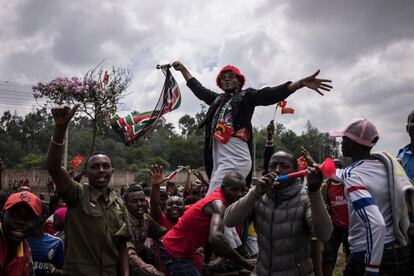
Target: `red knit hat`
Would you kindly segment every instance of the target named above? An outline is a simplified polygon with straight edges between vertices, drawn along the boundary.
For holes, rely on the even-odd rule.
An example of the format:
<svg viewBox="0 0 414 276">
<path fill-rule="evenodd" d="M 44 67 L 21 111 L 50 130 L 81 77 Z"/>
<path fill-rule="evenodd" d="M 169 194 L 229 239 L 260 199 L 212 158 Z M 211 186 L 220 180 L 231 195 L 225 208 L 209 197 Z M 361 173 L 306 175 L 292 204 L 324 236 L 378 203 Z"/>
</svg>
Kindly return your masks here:
<svg viewBox="0 0 414 276">
<path fill-rule="evenodd" d="M 243 74 L 241 73 L 239 69 L 233 66 L 229 65 L 228 65 L 221 69 L 221 70 L 217 76 L 216 81 L 217 86 L 221 88 L 222 89 L 220 80 L 221 76 L 224 72 L 231 71 L 239 78 L 241 86 L 240 85 L 240 89 L 244 86 L 245 82 L 245 78 Z"/>
<path fill-rule="evenodd" d="M 19 203 L 25 203 L 31 207 L 31 208 L 37 216 L 40 216 L 42 212 L 42 204 L 40 199 L 35 195 L 29 192 L 25 191 L 23 192 L 19 192 L 11 194 L 4 205 L 3 209 L 6 210 L 10 208 Z"/>
</svg>

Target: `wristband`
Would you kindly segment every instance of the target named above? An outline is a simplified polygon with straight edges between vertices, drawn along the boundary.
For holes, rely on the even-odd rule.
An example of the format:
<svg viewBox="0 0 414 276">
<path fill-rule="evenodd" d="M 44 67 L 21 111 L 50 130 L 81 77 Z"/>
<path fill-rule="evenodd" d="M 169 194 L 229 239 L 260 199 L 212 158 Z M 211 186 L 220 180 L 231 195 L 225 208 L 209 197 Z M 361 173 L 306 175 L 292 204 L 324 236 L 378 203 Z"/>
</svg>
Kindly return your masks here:
<svg viewBox="0 0 414 276">
<path fill-rule="evenodd" d="M 52 135 L 51 139 L 51 143 L 57 146 L 64 146 L 65 142 L 63 139 L 62 143 L 59 143 L 55 141 L 54 140 Z"/>
</svg>

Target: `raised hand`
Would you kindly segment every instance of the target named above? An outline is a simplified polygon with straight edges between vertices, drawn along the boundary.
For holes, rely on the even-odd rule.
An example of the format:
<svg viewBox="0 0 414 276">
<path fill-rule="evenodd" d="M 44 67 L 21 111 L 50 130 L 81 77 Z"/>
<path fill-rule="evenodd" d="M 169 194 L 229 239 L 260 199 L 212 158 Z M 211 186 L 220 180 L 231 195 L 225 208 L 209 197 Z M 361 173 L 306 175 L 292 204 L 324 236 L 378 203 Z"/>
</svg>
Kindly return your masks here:
<svg viewBox="0 0 414 276">
<path fill-rule="evenodd" d="M 272 140 L 275 130 L 275 127 L 274 122 L 272 119 L 266 129 L 267 131 L 267 140 Z"/>
<path fill-rule="evenodd" d="M 184 69 L 185 68 L 183 64 L 181 63 L 183 62 L 177 61 L 176 61 L 171 64 L 174 69 L 178 71 L 180 71 Z"/>
<path fill-rule="evenodd" d="M 304 87 L 305 86 L 315 91 L 321 95 L 325 95 L 319 90 L 329 91 L 328 92 L 333 88 L 330 84 L 327 84 L 332 82 L 333 81 L 326 79 L 320 79 L 315 77 L 321 72 L 318 69 L 315 73 L 305 78 L 301 79 L 298 83 L 298 88 Z"/>
<path fill-rule="evenodd" d="M 190 80 L 193 77 L 186 67 L 180 61 L 176 61 L 171 64 L 173 68 L 177 71 L 181 72 L 181 73 L 186 81 Z"/>
<path fill-rule="evenodd" d="M 155 185 L 159 186 L 160 185 L 168 179 L 163 178 L 163 167 L 160 165 L 151 165 L 149 171 L 149 172 L 151 179 L 151 185 Z"/>
<path fill-rule="evenodd" d="M 302 154 L 304 157 L 308 165 L 308 166 L 315 167 L 316 167 L 320 164 L 317 164 L 312 157 L 307 149 L 302 146 L 301 149 Z"/>
<path fill-rule="evenodd" d="M 192 170 L 193 175 L 199 180 L 204 183 L 207 183 L 207 180 L 206 182 L 202 174 L 199 170 Z"/>
<path fill-rule="evenodd" d="M 55 108 L 51 109 L 51 111 L 56 127 L 62 127 L 66 128 L 76 112 L 80 105 L 81 104 L 77 104 L 72 107 L 66 106 L 59 108 Z"/>
</svg>

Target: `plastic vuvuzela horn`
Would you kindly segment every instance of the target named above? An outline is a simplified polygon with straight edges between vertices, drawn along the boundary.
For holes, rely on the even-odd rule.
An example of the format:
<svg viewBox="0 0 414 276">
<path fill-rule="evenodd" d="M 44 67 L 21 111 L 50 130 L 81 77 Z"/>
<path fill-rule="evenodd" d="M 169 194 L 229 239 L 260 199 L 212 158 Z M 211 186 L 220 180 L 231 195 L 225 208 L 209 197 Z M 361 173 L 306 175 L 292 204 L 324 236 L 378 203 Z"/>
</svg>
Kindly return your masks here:
<svg viewBox="0 0 414 276">
<path fill-rule="evenodd" d="M 330 158 L 326 158 L 324 162 L 318 166 L 324 177 L 334 177 L 336 173 L 336 168 L 334 163 L 332 159 Z M 279 176 L 275 178 L 276 183 L 277 182 L 282 182 L 294 178 L 307 176 L 309 174 L 308 170 L 301 170 L 296 172 L 290 173 L 287 175 Z"/>
</svg>

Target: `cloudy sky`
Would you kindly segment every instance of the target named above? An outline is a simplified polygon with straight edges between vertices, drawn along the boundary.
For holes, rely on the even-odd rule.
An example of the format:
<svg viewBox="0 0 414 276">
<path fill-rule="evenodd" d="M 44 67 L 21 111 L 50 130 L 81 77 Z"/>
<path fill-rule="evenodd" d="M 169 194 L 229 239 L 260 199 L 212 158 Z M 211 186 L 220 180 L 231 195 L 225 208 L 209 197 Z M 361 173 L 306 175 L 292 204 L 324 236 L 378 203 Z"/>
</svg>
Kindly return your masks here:
<svg viewBox="0 0 414 276">
<path fill-rule="evenodd" d="M 80 76 L 103 60 L 108 68 L 112 65 L 129 68 L 134 76 L 129 95 L 123 102 L 120 113 L 125 114 L 132 110 L 147 111 L 155 105 L 163 82 L 163 74 L 154 68 L 156 64 L 181 60 L 205 86 L 220 91 L 215 85 L 215 76 L 222 67 L 229 64 L 239 67 L 247 78 L 246 87 L 259 88 L 296 80 L 321 69 L 320 77 L 333 79 L 334 90 L 322 97 L 308 89 L 301 89 L 288 99 L 288 104 L 296 110 L 294 115 L 276 115 L 276 120 L 299 133 L 303 131 L 307 120 L 322 131 L 342 129 L 355 118 L 368 118 L 377 125 L 381 137 L 376 149 L 389 151 L 394 154 L 402 146 L 408 143 L 405 127 L 406 117 L 414 107 L 414 1 L 402 0 L 346 0 L 283 0 L 245 0 L 211 1 L 183 0 L 161 1 L 126 0 L 110 1 L 85 0 L 81 1 L 27 0 L 12 1 L 0 0 L 0 93 L 0 112 L 10 108 L 22 114 L 31 110 L 34 103 L 30 93 L 30 85 L 42 81 L 49 81 L 58 76 Z M 175 122 L 184 114 L 194 114 L 200 110 L 200 102 L 185 85 L 181 76 L 174 71 L 182 91 L 183 100 L 180 109 L 167 115 L 167 120 Z M 265 126 L 272 117 L 274 106 L 257 107 L 253 119 L 254 126 Z"/>
</svg>

